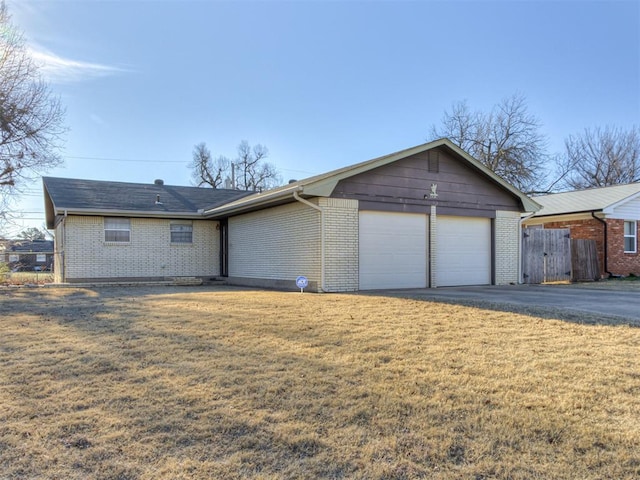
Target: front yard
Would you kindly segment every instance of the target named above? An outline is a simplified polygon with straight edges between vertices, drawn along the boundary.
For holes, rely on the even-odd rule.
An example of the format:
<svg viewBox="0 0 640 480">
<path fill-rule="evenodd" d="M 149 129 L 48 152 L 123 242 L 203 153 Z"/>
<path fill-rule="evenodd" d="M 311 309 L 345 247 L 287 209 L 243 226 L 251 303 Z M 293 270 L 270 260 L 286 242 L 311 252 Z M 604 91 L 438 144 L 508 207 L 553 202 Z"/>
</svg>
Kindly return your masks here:
<svg viewBox="0 0 640 480">
<path fill-rule="evenodd" d="M 139 288 L 85 289 L 25 288 L 0 290 L 0 479 L 87 479 L 271 479 L 326 478 L 384 479 L 421 478 L 520 479 L 543 478 L 639 478 L 640 468 L 640 329 L 627 326 L 586 325 L 470 307 L 378 296 L 285 293 L 226 288 Z"/>
</svg>

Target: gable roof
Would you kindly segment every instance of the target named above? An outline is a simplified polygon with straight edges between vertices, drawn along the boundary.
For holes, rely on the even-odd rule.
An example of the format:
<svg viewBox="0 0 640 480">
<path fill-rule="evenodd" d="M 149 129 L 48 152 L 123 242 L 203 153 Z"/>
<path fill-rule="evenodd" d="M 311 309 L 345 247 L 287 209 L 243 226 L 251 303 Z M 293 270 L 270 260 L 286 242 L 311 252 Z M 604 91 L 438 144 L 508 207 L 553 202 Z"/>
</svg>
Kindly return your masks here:
<svg viewBox="0 0 640 480">
<path fill-rule="evenodd" d="M 524 211 L 531 212 L 539 210 L 540 206 L 522 192 L 500 177 L 449 140 L 445 138 L 423 144 L 370 160 L 291 183 L 283 187 L 256 194 L 216 207 L 206 210 L 205 214 L 213 216 L 230 215 L 242 213 L 281 203 L 292 197 L 294 193 L 305 197 L 322 196 L 326 197 L 330 196 L 339 181 L 383 166 L 425 151 L 440 147 L 444 147 L 463 160 L 466 164 L 494 182 L 509 192 L 520 200 Z"/>
<path fill-rule="evenodd" d="M 602 211 L 606 213 L 620 204 L 640 196 L 640 183 L 632 183 L 630 184 L 618 185 L 614 186 L 593 188 L 534 197 L 535 201 L 544 207 L 533 216 L 537 217 L 575 213 Z"/>
<path fill-rule="evenodd" d="M 47 253 L 53 253 L 54 246 L 54 242 L 51 240 L 11 240 L 6 248 L 6 252 L 24 252 Z"/>
<path fill-rule="evenodd" d="M 252 192 L 233 190 L 164 185 L 86 180 L 49 177 L 43 177 L 47 229 L 54 227 L 56 215 L 69 214 L 160 217 L 171 218 L 202 218 L 202 213 L 205 209 L 212 208 L 251 194 Z"/>
</svg>

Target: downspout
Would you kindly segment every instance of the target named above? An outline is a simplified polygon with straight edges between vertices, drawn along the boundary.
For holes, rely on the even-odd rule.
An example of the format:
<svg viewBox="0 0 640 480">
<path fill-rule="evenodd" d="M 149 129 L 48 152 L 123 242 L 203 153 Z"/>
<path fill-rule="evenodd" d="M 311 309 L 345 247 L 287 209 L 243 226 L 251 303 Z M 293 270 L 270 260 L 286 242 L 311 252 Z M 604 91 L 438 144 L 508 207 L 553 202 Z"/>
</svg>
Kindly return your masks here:
<svg viewBox="0 0 640 480">
<path fill-rule="evenodd" d="M 67 242 L 66 227 L 66 220 L 68 216 L 68 212 L 66 208 L 64 211 L 64 215 L 61 221 L 62 245 L 62 250 L 58 252 L 58 257 L 60 260 L 60 276 L 59 276 L 61 283 L 66 283 L 66 260 L 65 251 Z"/>
<path fill-rule="evenodd" d="M 523 228 L 522 226 L 523 222 L 534 216 L 536 212 L 533 212 L 530 214 L 520 218 L 519 223 L 519 236 L 518 267 L 518 281 L 519 285 L 524 283 L 522 275 L 523 275 L 523 267 L 522 263 L 523 259 L 522 257 L 523 247 Z"/>
<path fill-rule="evenodd" d="M 611 277 L 615 276 L 608 270 L 608 235 L 607 222 L 602 219 L 596 216 L 594 211 L 591 211 L 591 216 L 596 220 L 603 224 L 604 228 L 604 244 L 603 248 L 604 262 L 604 268 L 605 272 Z"/>
<path fill-rule="evenodd" d="M 320 212 L 321 226 L 321 230 L 320 234 L 321 238 L 321 276 L 319 290 L 321 292 L 325 292 L 325 224 L 325 217 L 323 208 L 307 200 L 302 198 L 298 195 L 298 191 L 293 191 L 293 198 L 297 201 L 306 205 Z"/>
</svg>

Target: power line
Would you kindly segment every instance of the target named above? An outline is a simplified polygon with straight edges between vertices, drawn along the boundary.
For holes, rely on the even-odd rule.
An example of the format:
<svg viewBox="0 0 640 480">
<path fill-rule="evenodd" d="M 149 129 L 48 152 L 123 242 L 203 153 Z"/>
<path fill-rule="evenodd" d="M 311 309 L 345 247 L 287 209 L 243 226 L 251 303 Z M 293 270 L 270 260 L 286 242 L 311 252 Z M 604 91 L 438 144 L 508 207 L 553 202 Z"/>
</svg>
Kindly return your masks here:
<svg viewBox="0 0 640 480">
<path fill-rule="evenodd" d="M 183 161 L 161 160 L 135 159 L 112 158 L 102 157 L 71 156 L 64 156 L 64 158 L 69 159 L 93 160 L 102 161 L 128 162 L 133 163 L 177 163 L 186 164 L 190 161 Z"/>
</svg>

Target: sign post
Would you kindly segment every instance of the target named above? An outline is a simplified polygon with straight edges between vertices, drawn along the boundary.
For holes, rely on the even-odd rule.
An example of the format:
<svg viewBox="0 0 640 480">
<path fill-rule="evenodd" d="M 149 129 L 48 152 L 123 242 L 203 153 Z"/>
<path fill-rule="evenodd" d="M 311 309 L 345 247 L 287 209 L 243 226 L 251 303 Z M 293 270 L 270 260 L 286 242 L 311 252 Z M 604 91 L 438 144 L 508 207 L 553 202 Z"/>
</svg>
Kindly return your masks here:
<svg viewBox="0 0 640 480">
<path fill-rule="evenodd" d="M 303 293 L 305 288 L 308 286 L 308 279 L 304 276 L 298 276 L 296 279 L 296 284 L 300 289 L 301 293 Z"/>
</svg>

